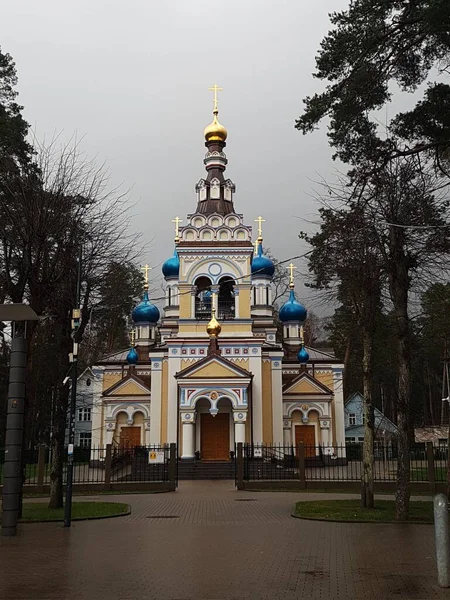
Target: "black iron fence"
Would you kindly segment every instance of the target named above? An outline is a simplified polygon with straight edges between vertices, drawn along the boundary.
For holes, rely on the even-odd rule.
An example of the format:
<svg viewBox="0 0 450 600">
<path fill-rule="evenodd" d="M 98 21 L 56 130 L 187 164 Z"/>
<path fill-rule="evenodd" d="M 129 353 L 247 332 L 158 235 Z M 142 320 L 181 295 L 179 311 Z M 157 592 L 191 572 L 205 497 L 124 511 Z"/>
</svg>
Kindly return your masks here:
<svg viewBox="0 0 450 600">
<path fill-rule="evenodd" d="M 74 447 L 74 460 L 73 483 L 84 485 L 96 484 L 108 487 L 112 484 L 131 483 L 152 483 L 176 481 L 176 448 L 168 446 L 123 447 L 110 445 L 103 447 Z M 24 486 L 48 486 L 50 482 L 52 458 L 51 451 L 48 447 L 42 445 L 25 452 L 24 481 Z M 0 448 L 0 486 L 3 482 L 4 450 Z M 67 448 L 64 453 L 63 468 L 63 481 L 66 482 Z M 172 473 L 170 469 L 171 459 L 173 463 Z"/>
<path fill-rule="evenodd" d="M 354 482 L 361 481 L 363 470 L 363 443 L 352 443 L 344 445 L 328 447 L 324 446 L 313 446 L 301 444 L 297 446 L 269 445 L 259 445 L 245 444 L 242 449 L 243 475 L 244 481 L 287 481 L 292 480 L 333 482 L 342 481 Z M 412 482 L 445 482 L 447 477 L 447 449 L 440 447 L 434 447 L 430 444 L 415 444 L 410 451 L 410 477 Z M 395 444 L 377 444 L 374 450 L 374 481 L 379 482 L 395 482 L 397 475 L 397 464 L 398 452 Z"/>
</svg>

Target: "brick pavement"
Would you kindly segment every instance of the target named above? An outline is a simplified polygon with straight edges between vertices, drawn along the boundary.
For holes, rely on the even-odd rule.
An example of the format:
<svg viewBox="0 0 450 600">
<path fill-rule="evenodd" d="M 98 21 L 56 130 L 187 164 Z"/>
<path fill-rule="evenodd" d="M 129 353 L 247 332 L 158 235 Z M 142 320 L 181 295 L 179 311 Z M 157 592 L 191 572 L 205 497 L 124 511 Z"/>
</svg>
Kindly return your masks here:
<svg viewBox="0 0 450 600">
<path fill-rule="evenodd" d="M 20 526 L 20 535 L 15 538 L 0 538 L 0 600 L 112 600 L 156 599 L 161 600 L 196 600 L 249 599 L 274 600 L 323 599 L 340 600 L 346 598 L 372 600 L 400 598 L 415 600 L 448 598 L 450 594 L 436 586 L 433 527 L 422 525 L 342 524 L 296 520 L 289 515 L 296 499 L 333 498 L 328 494 L 265 493 L 235 492 L 232 482 L 182 482 L 178 492 L 172 494 L 108 496 L 108 499 L 129 502 L 133 513 L 125 518 L 75 523 L 70 531 L 57 524 L 32 524 Z"/>
</svg>

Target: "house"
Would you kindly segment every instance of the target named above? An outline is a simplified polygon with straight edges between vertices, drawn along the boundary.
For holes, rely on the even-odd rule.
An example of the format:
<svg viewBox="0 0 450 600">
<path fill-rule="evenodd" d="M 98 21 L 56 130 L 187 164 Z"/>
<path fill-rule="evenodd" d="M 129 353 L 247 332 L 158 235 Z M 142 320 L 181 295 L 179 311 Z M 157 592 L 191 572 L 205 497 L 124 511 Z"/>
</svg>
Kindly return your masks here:
<svg viewBox="0 0 450 600">
<path fill-rule="evenodd" d="M 345 437 L 346 443 L 355 443 L 364 441 L 364 398 L 361 393 L 357 392 L 349 397 L 345 403 L 344 411 L 345 415 Z M 376 406 L 374 409 L 375 425 L 375 439 L 379 442 L 390 443 L 397 437 L 397 426 L 384 415 Z"/>
<path fill-rule="evenodd" d="M 75 447 L 91 448 L 92 439 L 92 426 L 93 414 L 95 410 L 93 390 L 94 374 L 90 368 L 86 368 L 79 376 L 77 380 L 77 392 L 75 418 Z M 66 446 L 68 442 L 68 428 L 66 431 Z"/>
</svg>

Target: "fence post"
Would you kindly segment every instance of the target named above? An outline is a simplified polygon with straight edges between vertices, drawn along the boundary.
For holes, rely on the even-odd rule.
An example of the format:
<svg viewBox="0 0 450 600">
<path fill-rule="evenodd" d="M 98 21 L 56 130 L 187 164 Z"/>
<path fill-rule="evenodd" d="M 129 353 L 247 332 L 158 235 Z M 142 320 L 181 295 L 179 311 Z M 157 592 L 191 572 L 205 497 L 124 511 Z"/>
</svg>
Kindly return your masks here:
<svg viewBox="0 0 450 600">
<path fill-rule="evenodd" d="M 306 482 L 305 459 L 305 452 L 304 443 L 300 442 L 297 447 L 298 461 L 299 471 L 300 489 L 306 489 Z"/>
<path fill-rule="evenodd" d="M 237 445 L 237 456 L 236 460 L 237 460 L 236 466 L 237 470 L 237 490 L 244 490 L 244 466 L 243 447 L 243 443 L 239 442 Z"/>
<path fill-rule="evenodd" d="M 170 491 L 176 491 L 176 482 L 177 464 L 177 460 L 176 443 L 170 443 L 169 456 L 169 467 L 168 472 L 170 488 Z"/>
<path fill-rule="evenodd" d="M 426 445 L 427 467 L 429 486 L 430 484 L 430 490 L 434 495 L 437 491 L 435 472 L 434 465 L 434 450 L 432 442 L 427 442 Z"/>
<path fill-rule="evenodd" d="M 104 487 L 105 491 L 111 490 L 111 482 L 112 460 L 112 444 L 108 444 L 106 445 L 105 468 L 105 472 Z"/>
<path fill-rule="evenodd" d="M 38 447 L 38 455 L 37 474 L 37 478 L 38 492 L 43 493 L 44 480 L 45 468 L 45 462 L 46 446 L 41 443 Z"/>
</svg>

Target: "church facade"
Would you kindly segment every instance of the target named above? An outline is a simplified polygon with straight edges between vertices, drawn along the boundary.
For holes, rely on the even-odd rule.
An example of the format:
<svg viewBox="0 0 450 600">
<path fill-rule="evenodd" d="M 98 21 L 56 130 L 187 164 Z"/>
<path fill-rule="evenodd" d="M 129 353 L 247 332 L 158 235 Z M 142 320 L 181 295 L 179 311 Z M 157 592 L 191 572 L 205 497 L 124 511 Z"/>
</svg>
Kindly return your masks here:
<svg viewBox="0 0 450 600">
<path fill-rule="evenodd" d="M 294 445 L 300 442 L 332 451 L 332 446 L 345 444 L 345 431 L 342 380 L 343 365 L 332 355 L 304 345 L 302 331 L 307 312 L 296 298 L 292 269 L 290 296 L 277 315 L 272 302 L 273 262 L 263 253 L 262 218 L 258 217 L 258 237 L 252 242 L 252 228 L 234 207 L 235 184 L 225 176 L 227 161 L 225 153 L 227 131 L 218 121 L 217 102 L 215 98 L 212 123 L 205 129 L 205 176 L 196 183 L 197 207 L 180 228 L 180 219 L 175 219 L 176 231 L 174 253 L 161 268 L 167 285 L 163 315 L 148 297 L 148 270 L 142 300 L 133 311 L 133 347 L 105 358 L 93 368 L 92 446 L 115 444 L 131 446 L 158 445 L 176 442 L 180 459 L 228 460 L 237 443 Z"/>
</svg>

